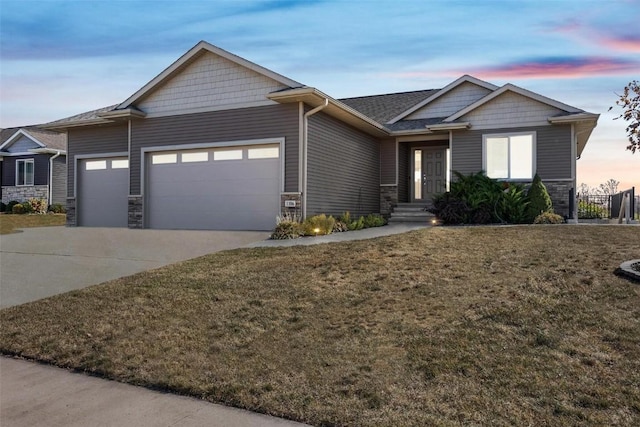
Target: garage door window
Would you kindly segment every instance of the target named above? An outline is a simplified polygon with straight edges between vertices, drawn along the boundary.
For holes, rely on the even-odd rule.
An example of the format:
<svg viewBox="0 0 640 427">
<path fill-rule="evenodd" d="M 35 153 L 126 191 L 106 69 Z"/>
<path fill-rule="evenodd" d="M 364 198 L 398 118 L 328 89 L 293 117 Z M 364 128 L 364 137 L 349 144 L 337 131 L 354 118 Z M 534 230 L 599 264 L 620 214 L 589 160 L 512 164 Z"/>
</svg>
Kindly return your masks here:
<svg viewBox="0 0 640 427">
<path fill-rule="evenodd" d="M 219 151 L 214 151 L 214 161 L 229 160 L 242 160 L 243 156 L 242 150 L 217 150 Z"/>
<path fill-rule="evenodd" d="M 264 147 L 262 148 L 252 148 L 248 149 L 248 159 L 258 159 L 279 158 L 279 151 L 278 147 Z"/>
<path fill-rule="evenodd" d="M 208 152 L 192 152 L 190 153 L 184 153 L 181 155 L 181 159 L 182 163 L 201 162 L 207 162 L 209 158 Z"/>
<path fill-rule="evenodd" d="M 95 161 L 87 161 L 85 167 L 86 171 L 93 170 L 103 170 L 107 169 L 107 165 L 106 160 L 97 160 Z"/>
<path fill-rule="evenodd" d="M 174 154 L 157 154 L 152 156 L 152 164 L 168 164 L 177 163 L 177 154 L 173 153 Z"/>
<path fill-rule="evenodd" d="M 127 160 L 112 160 L 111 165 L 112 169 L 127 169 L 129 166 L 129 161 Z"/>
</svg>

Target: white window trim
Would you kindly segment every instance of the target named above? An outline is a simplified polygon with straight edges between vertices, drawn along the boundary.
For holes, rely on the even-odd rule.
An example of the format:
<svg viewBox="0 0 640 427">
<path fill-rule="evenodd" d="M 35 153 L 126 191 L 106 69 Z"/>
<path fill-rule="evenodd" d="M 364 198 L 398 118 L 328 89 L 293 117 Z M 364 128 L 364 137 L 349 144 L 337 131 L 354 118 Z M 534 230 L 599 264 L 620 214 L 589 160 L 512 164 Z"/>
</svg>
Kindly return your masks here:
<svg viewBox="0 0 640 427">
<path fill-rule="evenodd" d="M 15 186 L 23 187 L 27 187 L 34 186 L 35 184 L 35 163 L 33 158 L 29 159 L 17 159 L 15 165 Z M 26 184 L 18 184 L 19 180 L 18 178 L 19 176 L 19 169 L 18 164 L 19 162 L 28 163 L 34 164 L 33 165 L 32 172 L 33 170 L 32 179 L 32 183 L 30 184 L 24 183 Z"/>
<path fill-rule="evenodd" d="M 510 139 L 512 137 L 530 135 L 532 138 L 532 174 L 531 178 L 520 178 L 514 179 L 510 178 L 497 178 L 503 181 L 520 182 L 528 182 L 532 180 L 536 173 L 537 169 L 537 131 L 529 131 L 525 132 L 513 132 L 489 134 L 483 134 L 482 145 L 482 167 L 486 174 L 487 171 L 487 138 L 509 138 L 509 153 L 511 144 Z M 511 176 L 511 166 L 509 163 L 508 171 Z"/>
</svg>

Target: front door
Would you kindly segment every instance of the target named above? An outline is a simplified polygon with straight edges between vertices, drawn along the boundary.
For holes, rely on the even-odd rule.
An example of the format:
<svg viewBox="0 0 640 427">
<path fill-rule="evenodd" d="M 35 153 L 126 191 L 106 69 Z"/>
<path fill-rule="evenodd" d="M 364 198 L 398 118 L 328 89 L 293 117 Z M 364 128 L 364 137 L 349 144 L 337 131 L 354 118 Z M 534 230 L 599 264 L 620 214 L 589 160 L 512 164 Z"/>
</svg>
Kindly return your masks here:
<svg viewBox="0 0 640 427">
<path fill-rule="evenodd" d="M 447 166 L 447 148 L 418 148 L 413 151 L 412 159 L 413 169 L 412 201 L 417 202 L 425 201 L 430 203 L 435 194 L 446 192 Z"/>
</svg>

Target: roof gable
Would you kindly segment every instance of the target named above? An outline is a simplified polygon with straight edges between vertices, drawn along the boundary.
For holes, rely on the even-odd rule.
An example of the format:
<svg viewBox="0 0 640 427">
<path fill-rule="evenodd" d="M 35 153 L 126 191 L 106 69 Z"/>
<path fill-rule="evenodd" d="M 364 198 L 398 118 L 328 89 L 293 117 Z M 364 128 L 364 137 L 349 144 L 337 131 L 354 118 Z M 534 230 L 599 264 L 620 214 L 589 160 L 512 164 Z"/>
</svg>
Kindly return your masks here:
<svg viewBox="0 0 640 427">
<path fill-rule="evenodd" d="M 115 108 L 124 109 L 134 105 L 148 114 L 154 114 L 185 109 L 196 109 L 208 106 L 231 106 L 235 104 L 246 106 L 252 103 L 268 101 L 264 96 L 272 91 L 301 86 L 299 83 L 205 42 L 201 41 L 137 92 Z"/>
<path fill-rule="evenodd" d="M 470 83 L 478 87 L 491 91 L 496 89 L 499 87 L 492 84 L 468 75 L 464 75 L 445 87 L 434 93 L 426 99 L 403 112 L 388 121 L 391 124 L 408 117 L 410 115 L 420 109 L 444 96 L 458 87 L 467 83 Z M 418 119 L 423 117 L 414 117 Z M 438 117 L 434 115 L 433 117 Z"/>
<path fill-rule="evenodd" d="M 402 119 L 403 120 L 427 119 L 440 117 L 445 118 L 451 115 L 484 97 L 493 91 L 487 88 L 468 81 L 465 81 L 453 88 Z"/>
<path fill-rule="evenodd" d="M 19 129 L 9 137 L 0 145 L 0 150 L 5 151 L 11 153 L 26 152 L 30 149 L 39 148 L 44 148 L 45 144 L 39 141 L 23 129 Z"/>
<path fill-rule="evenodd" d="M 484 106 L 505 93 L 510 92 L 548 106 L 560 111 L 560 112 L 575 113 L 582 112 L 582 110 L 576 108 L 552 99 L 536 93 L 527 90 L 511 84 L 506 84 L 499 89 L 491 93 L 472 104 L 450 116 L 445 119 L 444 122 L 451 122 L 460 118 L 479 108 Z"/>
</svg>

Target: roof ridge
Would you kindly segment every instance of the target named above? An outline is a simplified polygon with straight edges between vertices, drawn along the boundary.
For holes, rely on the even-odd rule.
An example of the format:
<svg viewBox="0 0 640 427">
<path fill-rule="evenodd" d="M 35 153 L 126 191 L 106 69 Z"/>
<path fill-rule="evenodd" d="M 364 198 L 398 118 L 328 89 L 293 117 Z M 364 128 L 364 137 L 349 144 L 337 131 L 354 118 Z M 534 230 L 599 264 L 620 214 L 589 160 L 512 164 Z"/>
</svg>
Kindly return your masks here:
<svg viewBox="0 0 640 427">
<path fill-rule="evenodd" d="M 379 94 L 369 95 L 359 96 L 353 97 L 337 98 L 338 100 L 353 99 L 358 99 L 375 97 L 393 95 L 399 95 L 422 92 L 437 91 L 442 90 L 437 88 L 432 88 L 434 89 L 427 89 L 408 91 L 396 92 Z"/>
</svg>

